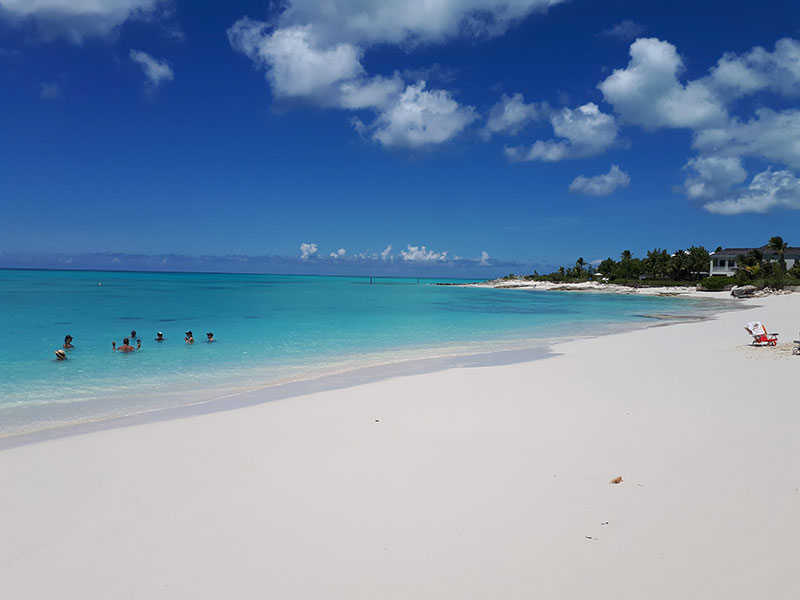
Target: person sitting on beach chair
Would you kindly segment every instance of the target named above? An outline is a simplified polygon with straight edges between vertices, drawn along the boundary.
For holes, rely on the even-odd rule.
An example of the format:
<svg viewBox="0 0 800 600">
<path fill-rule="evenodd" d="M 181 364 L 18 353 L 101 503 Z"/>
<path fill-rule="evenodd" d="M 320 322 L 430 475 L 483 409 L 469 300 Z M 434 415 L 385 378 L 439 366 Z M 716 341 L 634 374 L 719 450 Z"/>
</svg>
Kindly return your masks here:
<svg viewBox="0 0 800 600">
<path fill-rule="evenodd" d="M 753 336 L 753 340 L 752 345 L 757 346 L 776 346 L 778 341 L 778 333 L 768 333 L 764 325 L 760 322 L 750 322 L 745 326 L 745 330 L 751 335 Z"/>
</svg>

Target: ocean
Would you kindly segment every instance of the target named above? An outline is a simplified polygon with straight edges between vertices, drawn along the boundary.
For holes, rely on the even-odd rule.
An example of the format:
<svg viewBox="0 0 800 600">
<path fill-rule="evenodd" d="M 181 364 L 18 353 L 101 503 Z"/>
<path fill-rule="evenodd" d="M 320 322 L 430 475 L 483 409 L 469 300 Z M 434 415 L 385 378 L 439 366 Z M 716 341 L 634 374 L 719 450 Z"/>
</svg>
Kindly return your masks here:
<svg viewBox="0 0 800 600">
<path fill-rule="evenodd" d="M 432 285 L 459 280 L 430 279 L 170 273 L 0 270 L 0 437 L 222 398 L 248 390 L 376 366 L 390 366 L 409 360 L 542 347 L 554 341 L 597 335 L 653 323 L 652 314 L 695 315 L 712 313 L 724 306 L 716 300 L 494 289 Z M 126 354 L 112 351 L 112 341 L 119 343 L 135 329 L 142 344 L 141 351 Z M 55 361 L 55 352 L 69 333 L 74 339 L 66 361 Z M 185 332 L 192 329 L 196 342 L 190 346 L 183 341 Z M 205 333 L 213 331 L 216 341 L 208 344 Z M 155 341 L 157 331 L 164 332 L 165 342 Z"/>
</svg>

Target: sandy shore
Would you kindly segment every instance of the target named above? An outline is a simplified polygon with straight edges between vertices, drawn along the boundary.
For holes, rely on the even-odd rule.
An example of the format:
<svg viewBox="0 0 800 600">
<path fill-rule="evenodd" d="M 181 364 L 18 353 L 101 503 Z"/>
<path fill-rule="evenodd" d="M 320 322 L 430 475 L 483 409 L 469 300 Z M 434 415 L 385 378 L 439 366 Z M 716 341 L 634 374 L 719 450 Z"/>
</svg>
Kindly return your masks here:
<svg viewBox="0 0 800 600">
<path fill-rule="evenodd" d="M 578 292 L 583 291 L 622 294 L 630 294 L 703 298 L 727 299 L 732 297 L 729 291 L 710 292 L 697 290 L 695 286 L 670 286 L 648 287 L 636 287 L 596 281 L 570 282 L 559 283 L 547 281 L 536 281 L 520 278 L 516 279 L 497 279 L 478 283 L 462 284 L 447 284 L 465 287 L 485 287 L 497 289 L 526 289 L 544 291 L 571 291 Z"/>
<path fill-rule="evenodd" d="M 800 328 L 800 294 L 750 300 L 754 309 L 723 314 L 716 320 L 673 325 L 560 344 L 555 357 L 532 362 L 479 368 L 457 368 L 302 396 L 240 409 L 57 439 L 0 451 L 0 598 L 164 598 L 455 599 L 520 598 L 709 599 L 796 598 L 800 584 L 800 446 L 799 356 L 791 356 L 791 343 Z M 742 324 L 759 318 L 782 337 L 778 348 L 750 348 Z"/>
</svg>

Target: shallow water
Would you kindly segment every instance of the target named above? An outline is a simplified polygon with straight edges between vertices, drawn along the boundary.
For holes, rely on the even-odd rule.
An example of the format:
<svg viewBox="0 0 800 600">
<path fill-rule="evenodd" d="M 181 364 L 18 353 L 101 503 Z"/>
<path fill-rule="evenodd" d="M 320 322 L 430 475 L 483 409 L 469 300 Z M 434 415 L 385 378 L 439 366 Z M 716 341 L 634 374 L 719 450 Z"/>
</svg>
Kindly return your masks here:
<svg viewBox="0 0 800 600">
<path fill-rule="evenodd" d="M 647 314 L 703 314 L 720 309 L 717 301 L 604 294 L 499 290 L 430 285 L 433 280 L 370 278 L 215 274 L 93 272 L 0 270 L 0 325 L 5 337 L 0 349 L 0 435 L 178 405 L 268 385 L 401 360 L 544 345 L 550 340 L 575 338 L 648 323 Z M 124 355 L 111 349 L 112 339 L 118 343 L 135 328 L 142 343 L 142 351 Z M 75 338 L 67 361 L 55 362 L 54 353 L 68 333 Z M 185 330 L 193 330 L 197 343 L 188 346 L 183 340 Z M 215 343 L 204 341 L 207 330 L 215 332 Z M 155 342 L 156 331 L 164 331 L 166 342 Z"/>
</svg>

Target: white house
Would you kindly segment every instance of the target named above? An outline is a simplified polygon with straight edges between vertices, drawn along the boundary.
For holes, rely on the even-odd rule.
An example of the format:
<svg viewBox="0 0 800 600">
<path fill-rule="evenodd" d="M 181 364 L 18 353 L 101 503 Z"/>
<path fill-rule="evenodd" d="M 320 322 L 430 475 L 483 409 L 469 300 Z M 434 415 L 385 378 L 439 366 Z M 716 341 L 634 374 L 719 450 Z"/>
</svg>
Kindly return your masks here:
<svg viewBox="0 0 800 600">
<path fill-rule="evenodd" d="M 761 251 L 764 261 L 777 262 L 780 256 L 767 246 L 757 248 L 727 248 L 711 253 L 710 270 L 710 276 L 721 275 L 731 276 L 735 274 L 739 267 L 737 261 L 737 257 L 745 255 L 754 250 Z M 796 262 L 800 260 L 800 248 L 794 247 L 788 247 L 784 253 L 784 258 L 787 270 L 792 268 Z"/>
</svg>

